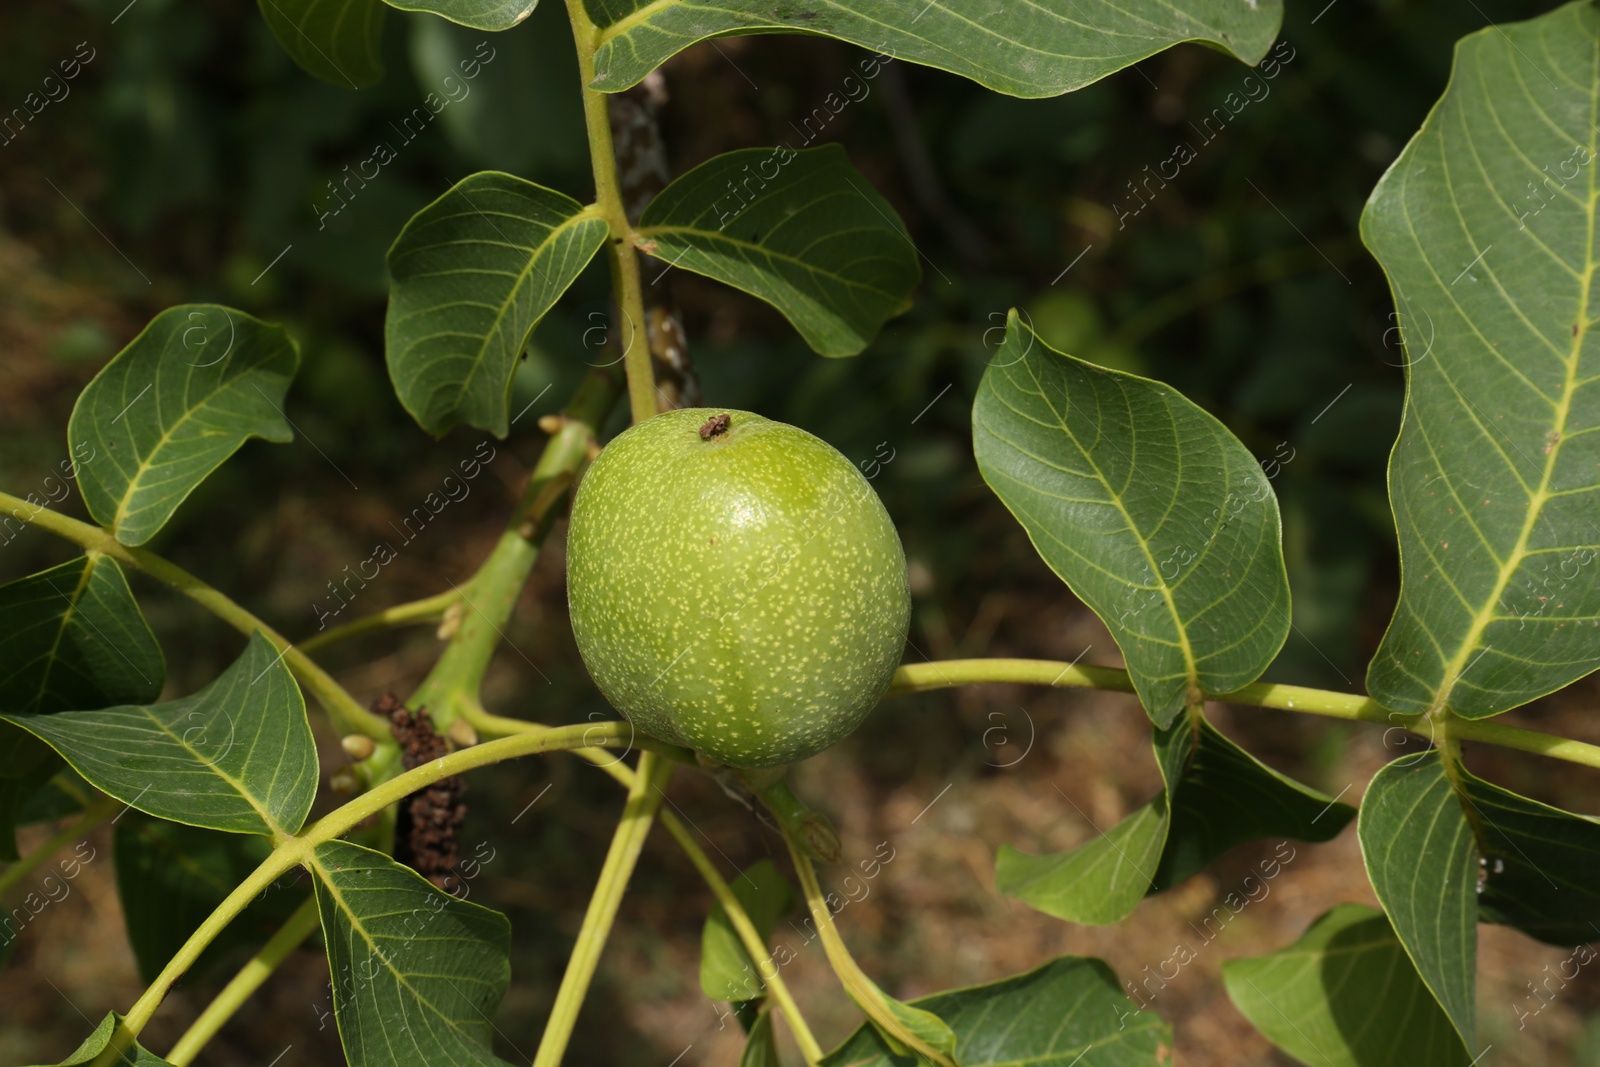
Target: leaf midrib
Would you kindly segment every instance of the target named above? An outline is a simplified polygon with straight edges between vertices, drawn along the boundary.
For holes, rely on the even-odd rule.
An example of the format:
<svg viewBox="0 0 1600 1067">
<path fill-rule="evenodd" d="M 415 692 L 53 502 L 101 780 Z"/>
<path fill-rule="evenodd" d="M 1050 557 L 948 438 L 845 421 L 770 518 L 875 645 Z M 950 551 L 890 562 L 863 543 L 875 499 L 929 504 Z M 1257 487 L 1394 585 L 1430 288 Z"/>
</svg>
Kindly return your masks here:
<svg viewBox="0 0 1600 1067">
<path fill-rule="evenodd" d="M 160 436 L 144 458 L 140 459 L 133 474 L 128 477 L 127 486 L 118 502 L 117 509 L 110 525 L 113 530 L 121 530 L 123 520 L 127 517 L 129 504 L 142 487 L 143 478 L 157 465 L 152 461 L 168 445 L 177 429 L 193 420 L 196 412 L 207 406 L 218 396 L 233 389 L 271 365 L 272 353 L 265 359 L 244 369 L 232 378 L 219 377 L 218 384 L 203 396 L 198 403 L 187 406 L 174 422 L 164 428 Z M 193 374 L 185 374 L 185 385 L 192 380 Z M 159 382 L 155 382 L 158 401 L 160 394 Z"/>
<path fill-rule="evenodd" d="M 1575 329 L 1569 348 L 1561 392 L 1556 404 L 1554 438 L 1547 453 L 1539 482 L 1530 495 L 1529 504 L 1517 540 L 1501 565 L 1495 582 L 1476 613 L 1454 656 L 1447 663 L 1428 710 L 1428 714 L 1437 714 L 1446 709 L 1454 688 L 1467 668 L 1480 652 L 1478 646 L 1484 632 L 1495 619 L 1495 610 L 1526 557 L 1529 541 L 1545 506 L 1552 497 L 1550 487 L 1566 436 L 1566 429 L 1573 396 L 1577 388 L 1577 373 L 1584 340 L 1591 324 L 1587 315 L 1597 263 L 1595 254 L 1596 218 L 1596 190 L 1594 167 L 1589 168 L 1587 209 L 1588 221 L 1586 263 L 1580 282 Z M 1596 111 L 1600 106 L 1600 76 L 1592 82 L 1589 127 L 1592 133 L 1597 127 Z M 1592 157 L 1597 147 L 1592 135 L 1589 148 Z"/>
<path fill-rule="evenodd" d="M 1162 574 L 1146 540 L 1138 530 L 1120 495 L 1114 490 L 1093 456 L 1084 449 L 1060 413 L 1055 410 L 1030 362 L 1024 358 L 1023 363 L 1038 390 L 1038 394 L 1064 433 L 1087 462 L 1096 479 L 1100 482 L 1110 500 L 1120 514 L 1139 547 L 1159 586 L 1162 597 L 1177 632 L 1179 648 L 1184 659 L 1187 687 L 1185 703 L 1190 703 L 1191 695 L 1198 690 L 1198 666 L 1185 624 L 1179 613 L 1171 590 Z M 1173 414 L 1168 407 L 1169 417 Z"/>
<path fill-rule="evenodd" d="M 505 299 L 501 302 L 492 322 L 483 335 L 483 339 L 471 359 L 471 368 L 456 388 L 450 410 L 458 410 L 464 397 L 471 391 L 472 384 L 484 368 L 493 339 L 499 334 L 502 323 L 525 285 L 537 261 L 545 255 L 563 233 L 576 224 L 600 217 L 595 205 L 588 205 L 550 229 L 543 240 L 529 251 L 525 265 L 518 271 Z M 511 353 L 513 360 L 526 338 L 526 332 Z"/>
<path fill-rule="evenodd" d="M 245 788 L 244 783 L 221 768 L 217 762 L 201 754 L 175 733 L 149 707 L 140 708 L 157 728 L 236 791 L 239 795 L 261 818 L 275 840 L 285 840 L 289 836 L 268 809 L 258 802 L 251 792 Z M 252 747 L 255 739 L 251 740 Z"/>
</svg>

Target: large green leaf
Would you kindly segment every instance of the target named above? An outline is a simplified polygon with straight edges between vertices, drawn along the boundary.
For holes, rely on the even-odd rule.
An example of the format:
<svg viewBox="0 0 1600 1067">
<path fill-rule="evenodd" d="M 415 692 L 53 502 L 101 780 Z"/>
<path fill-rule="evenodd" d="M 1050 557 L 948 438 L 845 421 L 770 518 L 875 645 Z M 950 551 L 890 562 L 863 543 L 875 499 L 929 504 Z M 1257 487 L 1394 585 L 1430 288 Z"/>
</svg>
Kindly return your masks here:
<svg viewBox="0 0 1600 1067">
<path fill-rule="evenodd" d="M 299 66 L 317 78 L 342 87 L 359 88 L 375 84 L 383 78 L 384 69 L 380 50 L 383 26 L 388 7 L 380 0 L 258 0 L 260 10 L 274 36 Z"/>
<path fill-rule="evenodd" d="M 138 545 L 153 537 L 200 482 L 252 436 L 282 443 L 294 436 L 281 408 L 298 363 L 298 351 L 281 328 L 217 304 L 180 305 L 163 311 L 97 374 L 78 398 L 69 421 L 68 436 L 75 456 L 87 450 L 93 459 L 80 463 L 78 482 L 90 514 L 125 544 Z"/>
<path fill-rule="evenodd" d="M 985 480 L 1018 519 L 1047 564 L 1102 618 L 1119 645 L 1136 689 L 1150 717 L 1163 729 L 1202 694 L 1230 692 L 1254 681 L 1275 657 L 1290 629 L 1290 611 L 1277 502 L 1265 473 L 1247 449 L 1222 424 L 1169 386 L 1128 373 L 1101 368 L 1050 349 L 1012 311 L 1003 342 L 984 374 L 973 408 L 974 451 Z"/>
<path fill-rule="evenodd" d="M 1336 836 L 1355 814 L 1354 809 L 1266 767 L 1214 728 L 1201 713 L 1156 733 L 1155 750 L 1166 789 L 1105 834 L 1061 853 L 1033 856 L 1002 845 L 997 858 L 996 888 L 1043 912 L 1068 921 L 1096 925 L 1116 922 L 1130 914 L 1145 895 L 1162 891 L 1193 875 L 1226 851 L 1247 841 L 1277 838 L 1322 842 Z M 1282 863 L 1269 859 L 1262 864 L 1263 878 L 1275 877 Z"/>
<path fill-rule="evenodd" d="M 1045 913 L 1070 922 L 1098 925 L 1115 923 L 1129 915 L 1150 890 L 1169 827 L 1165 792 L 1136 810 L 1116 826 L 1085 843 L 1062 852 L 1037 856 L 1020 852 L 1008 845 L 1001 845 L 996 859 L 996 887 L 1002 893 L 1016 898 Z"/>
<path fill-rule="evenodd" d="M 1390 463 L 1390 488 L 1400 543 L 1402 580 L 1399 606 L 1368 673 L 1368 690 L 1384 706 L 1411 713 L 1444 706 L 1469 719 L 1493 715 L 1546 694 L 1600 667 L 1600 345 L 1596 343 L 1596 155 L 1600 124 L 1600 9 L 1579 1 L 1531 21 L 1488 28 L 1459 42 L 1451 83 L 1422 128 L 1375 189 L 1362 218 L 1362 236 L 1387 271 L 1406 332 L 1408 396 L 1401 432 Z"/>
<path fill-rule="evenodd" d="M 318 905 L 329 958 L 338 1028 L 350 1067 L 418 1067 L 421 1063 L 504 1067 L 490 1050 L 493 1031 L 492 1016 L 509 983 L 509 924 L 502 914 L 442 892 L 416 872 L 373 850 L 334 840 L 317 846 L 312 862 Z"/>
<path fill-rule="evenodd" d="M 538 0 L 384 0 L 391 6 L 401 10 L 432 13 L 462 25 L 490 31 L 499 31 L 508 29 L 524 20 L 536 8 Z"/>
<path fill-rule="evenodd" d="M 100 1056 L 110 1048 L 114 1053 L 104 1061 L 117 1067 L 172 1067 L 169 1063 L 140 1046 L 124 1025 L 122 1016 L 112 1011 L 76 1050 L 53 1067 L 85 1067 L 102 1062 Z"/>
<path fill-rule="evenodd" d="M 566 195 L 503 173 L 487 171 L 462 180 L 408 222 L 388 253 L 391 291 L 385 329 L 388 368 L 400 400 L 423 428 L 437 435 L 462 422 L 504 437 L 508 430 L 509 391 L 516 363 L 532 330 L 603 245 L 609 227 L 602 218 Z"/>
<path fill-rule="evenodd" d="M 1447 777 L 1437 750 L 1401 758 L 1384 766 L 1370 782 L 1359 810 L 1358 835 L 1369 879 L 1400 940 L 1421 977 L 1469 1048 L 1475 1041 L 1476 883 L 1478 857 L 1468 821 Z"/>
<path fill-rule="evenodd" d="M 600 28 L 594 86 L 608 92 L 628 88 L 681 49 L 709 37 L 772 32 L 819 34 L 839 38 L 899 59 L 952 71 L 998 91 L 1025 97 L 1051 96 L 1076 89 L 1184 40 L 1211 42 L 1251 63 L 1261 57 L 1276 35 L 1282 12 L 1278 0 L 1251 2 L 1220 0 L 1076 0 L 1063 4 L 988 4 L 975 0 L 825 0 L 802 4 L 762 0 L 590 0 L 585 5 Z M 846 83 L 839 92 L 816 102 L 817 111 L 837 113 L 858 90 Z M 875 78 L 879 67 L 863 63 L 859 68 L 866 79 Z"/>
<path fill-rule="evenodd" d="M 996 1067 L 1025 1064 L 1029 1067 L 1141 1067 L 1160 1062 L 1171 1047 L 1171 1028 L 1155 1013 L 1139 1011 L 1125 994 L 1111 968 L 1099 959 L 1063 956 L 1031 972 L 989 984 L 939 993 L 916 1001 L 915 1005 L 944 1019 L 957 1035 L 957 1056 L 963 1067 Z M 864 1025 L 823 1061 L 826 1067 L 913 1067 L 915 1060 L 892 1053 L 874 1029 Z"/>
<path fill-rule="evenodd" d="M 1461 771 L 1470 822 L 1476 827 L 1483 862 L 1481 891 L 1478 896 L 1479 919 L 1515 927 L 1533 937 L 1552 944 L 1570 946 L 1600 939 L 1600 819 L 1574 814 L 1531 800 Z"/>
<path fill-rule="evenodd" d="M 1224 961 L 1223 976 L 1230 998 L 1250 1022 L 1284 1051 L 1311 1067 L 1467 1067 L 1471 1059 L 1449 1020 L 1422 982 L 1383 913 L 1361 905 L 1343 904 L 1320 916 L 1293 946 L 1267 955 Z"/>
<path fill-rule="evenodd" d="M 771 965 L 769 960 L 752 960 L 720 903 L 715 902 L 703 928 L 700 979 L 702 989 L 710 999 L 735 1002 L 755 999 L 764 995 L 764 984 L 760 976 L 761 967 Z M 729 885 L 765 943 L 775 923 L 794 906 L 796 895 L 793 886 L 769 860 L 763 859 L 745 870 Z"/>
<path fill-rule="evenodd" d="M 164 703 L 42 715 L 8 715 L 4 717 L 47 742 L 93 785 L 135 808 L 164 819 L 225 831 L 279 835 L 298 832 L 308 813 L 317 787 L 317 757 L 300 691 L 274 645 L 257 632 L 241 657 L 210 685 L 190 696 Z"/>
<path fill-rule="evenodd" d="M 797 152 L 784 147 L 743 149 L 714 157 L 675 180 L 646 206 L 637 228 L 643 249 L 669 265 L 709 276 L 772 303 L 814 349 L 827 356 L 850 356 L 862 351 L 889 317 L 907 310 L 920 275 L 917 253 L 892 207 L 868 183 L 837 144 Z"/>
<path fill-rule="evenodd" d="M 144 982 L 152 982 L 203 920 L 271 853 L 272 845 L 260 836 L 227 833 L 125 813 L 118 817 L 114 836 L 118 893 L 130 942 Z M 204 972 L 240 946 L 260 946 L 305 897 L 300 893 L 272 892 L 252 903 L 242 915 L 234 918 L 186 973 L 191 977 Z"/>
<path fill-rule="evenodd" d="M 0 587 L 0 713 L 47 714 L 69 709 L 94 709 L 116 704 L 155 701 L 164 682 L 164 660 L 117 563 L 106 556 L 82 557 Z M 9 723 L 0 722 L 0 860 L 16 860 L 14 825 L 23 806 L 60 768 L 60 761 L 43 743 Z"/>
</svg>

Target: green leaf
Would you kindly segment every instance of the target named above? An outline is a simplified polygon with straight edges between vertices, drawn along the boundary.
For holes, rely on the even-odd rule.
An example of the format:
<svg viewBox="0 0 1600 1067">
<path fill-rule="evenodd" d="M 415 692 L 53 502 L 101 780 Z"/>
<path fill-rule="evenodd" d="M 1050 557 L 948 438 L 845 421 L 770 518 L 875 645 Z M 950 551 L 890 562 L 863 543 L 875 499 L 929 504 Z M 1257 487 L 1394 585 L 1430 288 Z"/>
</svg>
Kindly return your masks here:
<svg viewBox="0 0 1600 1067">
<path fill-rule="evenodd" d="M 1275 657 L 1290 629 L 1290 611 L 1277 501 L 1261 465 L 1222 424 L 1169 386 L 1131 374 L 1097 367 L 1050 349 L 1012 311 L 1004 341 L 983 376 L 973 408 L 974 451 L 984 479 L 1022 524 L 1044 560 L 1106 624 L 1120 648 L 1138 694 L 1152 720 L 1164 729 L 1201 693 L 1227 693 L 1254 681 Z"/>
<path fill-rule="evenodd" d="M 1551 692 L 1600 667 L 1600 388 L 1600 367 L 1591 284 L 1596 267 L 1595 100 L 1600 90 L 1600 10 L 1579 1 L 1530 21 L 1489 27 L 1460 41 L 1449 86 L 1421 129 L 1376 187 L 1361 218 L 1362 237 L 1386 270 L 1406 333 L 1408 397 L 1388 476 L 1403 563 L 1401 593 L 1394 617 L 1368 672 L 1368 690 L 1384 706 L 1409 713 L 1445 706 L 1468 719 L 1494 715 Z"/>
<path fill-rule="evenodd" d="M 1017 898 L 1040 911 L 1070 922 L 1098 925 L 1116 923 L 1130 914 L 1150 889 L 1166 837 L 1168 818 L 1165 792 L 1130 814 L 1121 823 L 1083 845 L 1058 853 L 1034 857 L 1002 844 L 997 855 L 996 886 L 1000 893 Z"/>
<path fill-rule="evenodd" d="M 442 892 L 416 872 L 373 850 L 336 840 L 316 846 L 311 865 L 317 880 L 316 896 L 329 958 L 338 1028 L 350 1067 L 414 1067 L 424 1063 L 500 1067 L 504 1063 L 491 1053 L 492 1017 L 509 983 L 509 924 L 502 914 Z"/>
<path fill-rule="evenodd" d="M 738 1002 L 762 997 L 765 989 L 756 960 L 752 960 L 720 903 L 714 903 L 703 929 L 700 979 L 702 990 L 713 1000 Z M 778 919 L 792 909 L 797 899 L 794 888 L 769 860 L 763 859 L 744 871 L 730 883 L 731 889 L 765 943 Z"/>
<path fill-rule="evenodd" d="M 1356 814 L 1355 809 L 1267 767 L 1214 728 L 1203 716 L 1197 716 L 1194 731 L 1182 722 L 1157 735 L 1156 743 L 1163 762 L 1182 768 L 1175 774 L 1168 770 L 1169 781 L 1176 779 L 1166 840 L 1154 877 L 1152 891 L 1159 892 L 1184 881 L 1230 849 L 1245 842 L 1275 838 L 1320 842 L 1336 837 Z"/>
<path fill-rule="evenodd" d="M 1362 905 L 1342 904 L 1323 914 L 1294 945 L 1267 955 L 1224 961 L 1223 974 L 1229 997 L 1251 1023 L 1284 1051 L 1309 1067 L 1467 1067 L 1471 1058 L 1448 1019 L 1421 981 L 1383 913 Z"/>
<path fill-rule="evenodd" d="M 956 1034 L 960 1062 L 966 1067 L 996 1067 L 1025 1064 L 1029 1067 L 1147 1067 L 1170 1056 L 1171 1028 L 1155 1013 L 1138 1011 L 1122 989 L 1110 967 L 1098 959 L 1063 956 L 1031 972 L 988 984 L 944 992 L 913 1002 L 945 1020 Z M 874 1029 L 864 1025 L 823 1061 L 826 1067 L 912 1067 L 913 1059 L 893 1054 Z"/>
<path fill-rule="evenodd" d="M 268 840 L 258 836 L 225 833 L 126 813 L 118 817 L 114 836 L 118 892 L 129 937 L 143 981 L 151 983 L 199 925 L 273 850 Z M 193 976 L 206 972 L 226 954 L 242 946 L 260 947 L 304 898 L 304 893 L 271 892 L 252 904 L 223 930 L 186 974 Z"/>
<path fill-rule="evenodd" d="M 143 544 L 163 526 L 192 491 L 251 436 L 282 443 L 294 436 L 281 408 L 298 363 L 298 351 L 281 328 L 220 305 L 192 304 L 166 309 L 101 370 L 78 397 L 67 431 L 74 455 L 89 454 L 79 465 L 78 483 L 90 514 L 126 545 Z"/>
<path fill-rule="evenodd" d="M 381 51 L 383 25 L 388 8 L 381 0 L 259 0 L 259 7 L 270 30 L 281 45 L 301 68 L 318 78 L 342 87 L 361 88 L 379 83 L 384 73 Z"/>
<path fill-rule="evenodd" d="M 1251 63 L 1264 53 L 1278 31 L 1282 8 L 1276 0 L 1248 4 L 1206 0 L 1161 3 L 1156 0 L 1074 0 L 1069 4 L 985 4 L 975 0 L 854 0 L 821 0 L 804 4 L 750 0 L 591 0 L 585 6 L 600 28 L 594 87 L 611 93 L 630 87 L 682 48 L 711 37 L 757 33 L 805 33 L 835 37 L 893 57 L 954 72 L 1000 92 L 1023 97 L 1053 96 L 1082 87 L 1181 41 L 1207 41 Z M 861 100 L 849 85 L 816 104 L 824 119 L 846 107 L 844 93 Z M 878 74 L 878 63 L 862 62 L 858 69 L 868 81 Z"/>
<path fill-rule="evenodd" d="M 637 228 L 642 248 L 668 265 L 705 275 L 772 303 L 813 348 L 826 356 L 850 356 L 862 351 L 887 319 L 908 309 L 920 274 L 916 251 L 893 209 L 852 165 L 840 145 L 828 145 L 798 152 L 785 147 L 743 149 L 714 157 L 675 180 L 646 206 Z"/>
<path fill-rule="evenodd" d="M 518 24 L 530 15 L 537 5 L 537 0 L 384 0 L 391 6 L 401 10 L 432 13 L 464 26 L 491 31 L 506 30 Z"/>
<path fill-rule="evenodd" d="M 1569 946 L 1600 940 L 1600 884 L 1594 874 L 1600 867 L 1600 819 L 1574 814 L 1531 800 L 1460 771 L 1470 822 L 1476 827 L 1483 861 L 1478 906 L 1480 920 L 1513 926 L 1528 935 L 1551 944 Z"/>
<path fill-rule="evenodd" d="M 154 701 L 164 682 L 164 660 L 117 563 L 106 556 L 82 557 L 0 587 L 0 713 L 47 714 L 69 709 L 93 709 L 121 703 Z M 16 861 L 14 825 L 23 806 L 60 769 L 60 762 L 45 744 L 8 723 L 0 723 L 0 860 Z"/>
<path fill-rule="evenodd" d="M 1477 857 L 1471 829 L 1445 772 L 1437 750 L 1395 760 L 1381 768 L 1369 784 L 1358 815 L 1358 835 L 1369 879 L 1399 938 L 1419 974 L 1469 1048 L 1475 1042 L 1476 883 Z"/>
<path fill-rule="evenodd" d="M 86 1040 L 72 1053 L 53 1067 L 82 1067 L 97 1063 L 99 1056 L 109 1048 L 114 1049 L 116 1053 L 106 1061 L 115 1067 L 172 1067 L 169 1063 L 138 1045 L 134 1035 L 129 1033 L 120 1014 L 112 1011 Z"/>
<path fill-rule="evenodd" d="M 407 222 L 388 254 L 391 291 L 385 329 L 388 368 L 401 402 L 423 428 L 438 436 L 460 422 L 503 436 L 508 432 L 509 394 L 513 371 L 532 330 L 603 245 L 609 228 L 603 219 L 568 196 L 503 173 L 488 171 L 464 179 Z"/>
<path fill-rule="evenodd" d="M 307 816 L 316 790 L 318 773 L 316 752 L 299 689 L 274 645 L 257 631 L 242 656 L 210 685 L 190 696 L 164 703 L 42 715 L 3 716 L 48 743 L 94 786 L 133 807 L 163 819 L 225 831 L 279 835 L 297 833 Z"/>
<path fill-rule="evenodd" d="M 770 1010 L 760 1013 L 749 1033 L 741 1056 L 739 1067 L 781 1067 L 781 1059 L 779 1054 Z"/>
<path fill-rule="evenodd" d="M 996 888 L 1047 914 L 1073 922 L 1101 925 L 1119 921 L 1131 913 L 1146 894 L 1164 891 L 1193 875 L 1226 851 L 1244 842 L 1275 838 L 1322 842 L 1336 836 L 1355 814 L 1354 809 L 1266 767 L 1214 728 L 1199 712 L 1157 733 L 1153 743 L 1165 785 L 1163 792 L 1107 832 L 1083 845 L 1058 853 L 1032 857 L 1002 844 L 996 863 Z M 1280 862 L 1271 859 L 1263 863 L 1263 877 L 1274 877 Z"/>
</svg>

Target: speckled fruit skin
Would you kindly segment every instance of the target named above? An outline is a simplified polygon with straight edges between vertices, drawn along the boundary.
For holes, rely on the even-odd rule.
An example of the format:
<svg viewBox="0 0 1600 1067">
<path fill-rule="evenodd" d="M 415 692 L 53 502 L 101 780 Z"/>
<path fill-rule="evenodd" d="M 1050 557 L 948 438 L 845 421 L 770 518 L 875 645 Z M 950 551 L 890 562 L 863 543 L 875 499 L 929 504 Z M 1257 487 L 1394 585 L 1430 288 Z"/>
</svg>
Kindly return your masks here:
<svg viewBox="0 0 1600 1067">
<path fill-rule="evenodd" d="M 568 593 L 572 626 L 580 653 L 602 694 L 644 734 L 693 749 L 716 762 L 740 768 L 772 767 L 803 760 L 850 734 L 885 691 L 904 649 L 910 605 L 905 558 L 896 530 L 871 485 L 845 457 L 823 441 L 795 427 L 735 409 L 684 409 L 658 415 L 623 432 L 605 448 L 579 484 L 568 536 Z M 700 428 L 718 414 L 731 419 L 725 433 L 704 440 Z"/>
</svg>

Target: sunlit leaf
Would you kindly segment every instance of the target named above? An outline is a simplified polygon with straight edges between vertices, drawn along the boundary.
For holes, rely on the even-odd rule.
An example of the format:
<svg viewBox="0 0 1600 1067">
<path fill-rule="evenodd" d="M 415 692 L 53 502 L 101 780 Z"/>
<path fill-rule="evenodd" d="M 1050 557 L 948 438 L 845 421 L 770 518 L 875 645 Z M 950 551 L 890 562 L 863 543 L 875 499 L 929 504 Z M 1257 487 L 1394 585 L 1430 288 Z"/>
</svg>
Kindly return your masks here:
<svg viewBox="0 0 1600 1067">
<path fill-rule="evenodd" d="M 438 435 L 463 422 L 503 437 L 508 431 L 509 392 L 513 373 L 531 331 L 602 246 L 608 229 L 605 220 L 563 194 L 499 172 L 480 172 L 461 181 L 409 221 L 388 253 L 391 292 L 385 331 L 388 366 L 396 391 L 405 407 L 425 430 Z"/>
<path fill-rule="evenodd" d="M 863 350 L 888 318 L 906 310 L 921 273 L 916 251 L 893 209 L 852 165 L 838 144 L 798 152 L 785 148 L 744 149 L 717 156 L 676 179 L 647 205 L 637 228 L 644 249 L 661 261 L 654 274 L 667 267 L 702 273 L 769 302 L 781 312 L 816 351 L 829 356 L 849 356 Z"/>
<path fill-rule="evenodd" d="M 1361 905 L 1342 904 L 1322 915 L 1293 946 L 1266 955 L 1223 961 L 1223 976 L 1230 998 L 1250 1022 L 1284 1051 L 1311 1067 L 1466 1067 L 1472 1060 L 1446 1015 L 1425 987 L 1383 913 Z"/>
<path fill-rule="evenodd" d="M 1047 914 L 1072 922 L 1101 925 L 1117 922 L 1129 915 L 1151 888 L 1169 825 L 1165 792 L 1133 812 L 1120 823 L 1086 843 L 1062 852 L 1035 857 L 1002 844 L 996 857 L 996 889 Z"/>
<path fill-rule="evenodd" d="M 385 0 L 389 5 L 401 10 L 432 13 L 462 25 L 478 29 L 498 31 L 517 25 L 535 9 L 538 0 Z"/>
<path fill-rule="evenodd" d="M 422 1064 L 451 1064 L 460 1067 L 504 1067 L 491 1051 L 494 1013 L 509 984 L 509 924 L 502 914 L 442 892 L 414 871 L 371 849 L 333 840 L 316 846 L 312 865 L 323 932 L 327 947 L 338 1027 L 349 1067 L 417 1067 Z"/>
<path fill-rule="evenodd" d="M 165 309 L 98 374 L 80 394 L 69 421 L 68 434 L 74 455 L 89 457 L 78 464 L 78 483 L 90 513 L 125 545 L 143 544 L 161 528 L 194 489 L 251 436 L 284 443 L 294 436 L 281 407 L 298 365 L 298 352 L 283 330 L 233 309 L 207 303 Z"/>
<path fill-rule="evenodd" d="M 1244 445 L 1219 422 L 1169 386 L 1128 373 L 1100 368 L 1050 349 L 1012 312 L 1002 344 L 984 374 L 973 408 L 974 451 L 984 479 L 1022 524 L 1042 558 L 1106 624 L 1120 648 L 1141 701 L 1157 726 L 1166 727 L 1201 694 L 1230 692 L 1254 681 L 1275 657 L 1289 631 L 1290 611 L 1276 497 L 1263 470 Z"/>
<path fill-rule="evenodd" d="M 308 813 L 317 787 L 317 759 L 301 693 L 274 645 L 257 632 L 241 657 L 210 685 L 190 696 L 164 703 L 42 715 L 8 715 L 4 717 L 48 743 L 94 786 L 135 808 L 164 819 L 220 830 L 274 835 L 298 832 Z"/>
<path fill-rule="evenodd" d="M 1165 1061 L 1171 1050 L 1171 1029 L 1156 1013 L 1139 1011 L 1125 993 L 1111 969 L 1102 960 L 1064 956 L 1030 972 L 993 983 L 939 993 L 912 1003 L 943 1018 L 957 1035 L 957 1056 L 963 1067 L 997 1067 L 1026 1064 L 1030 1067 L 1144 1067 Z M 872 1027 L 864 1025 L 823 1061 L 826 1067 L 916 1067 L 913 1058 L 894 1055 Z"/>
<path fill-rule="evenodd" d="M 109 1049 L 113 1050 L 107 1061 L 115 1067 L 172 1067 L 169 1063 L 140 1046 L 124 1025 L 122 1016 L 112 1011 L 88 1038 L 71 1054 L 51 1067 L 84 1067 L 98 1062 L 102 1054 Z"/>
<path fill-rule="evenodd" d="M 106 556 L 82 557 L 0 587 L 0 712 L 47 714 L 69 709 L 94 709 L 116 704 L 153 701 L 160 695 L 165 668 L 161 650 L 148 628 L 117 563 Z M 11 724 L 0 722 L 0 860 L 16 860 L 14 826 L 22 807 L 61 767 L 60 761 L 45 744 Z"/>
<path fill-rule="evenodd" d="M 720 904 L 715 902 L 703 928 L 700 973 L 701 988 L 712 1000 L 735 1001 L 751 1000 L 763 996 L 764 986 L 759 968 L 773 966 L 768 960 L 753 961 Z M 730 887 L 765 943 L 778 919 L 793 908 L 796 898 L 794 888 L 769 860 L 762 859 L 730 882 Z"/>
<path fill-rule="evenodd" d="M 1369 878 L 1399 938 L 1422 979 L 1469 1048 L 1474 1043 L 1477 903 L 1475 891 L 1478 857 L 1468 820 L 1445 772 L 1437 750 L 1390 761 L 1371 780 L 1359 810 L 1358 835 Z"/>
<path fill-rule="evenodd" d="M 1114 827 L 1083 844 L 1059 853 L 1033 856 L 1002 845 L 997 856 L 996 887 L 1049 915 L 1073 922 L 1098 925 L 1116 922 L 1130 914 L 1146 894 L 1163 891 L 1191 876 L 1233 847 L 1254 840 L 1326 841 L 1337 835 L 1354 815 L 1354 809 L 1268 768 L 1227 738 L 1199 713 L 1155 734 L 1155 751 L 1166 788 Z M 1262 861 L 1263 877 L 1272 877 L 1286 860 L 1275 850 L 1276 857 Z"/>
<path fill-rule="evenodd" d="M 1387 707 L 1414 713 L 1445 705 L 1468 719 L 1494 715 L 1560 688 L 1600 666 L 1600 355 L 1591 282 L 1597 267 L 1595 175 L 1598 134 L 1592 101 L 1600 90 L 1600 9 L 1579 1 L 1527 22 L 1491 26 L 1460 41 L 1450 85 L 1420 131 L 1375 189 L 1362 218 L 1362 235 L 1388 274 L 1405 333 L 1409 390 L 1401 432 L 1391 460 L 1389 481 L 1400 545 L 1403 581 L 1395 615 L 1368 672 L 1368 692 Z"/>
<path fill-rule="evenodd" d="M 382 79 L 384 70 L 381 54 L 382 31 L 388 7 L 380 0 L 257 0 L 264 19 L 279 42 L 300 67 L 316 77 L 339 86 L 353 89 L 374 85 Z"/>
<path fill-rule="evenodd" d="M 763 0 L 592 0 L 584 6 L 601 28 L 594 86 L 608 92 L 628 88 L 681 49 L 706 38 L 738 34 L 783 32 L 828 35 L 911 62 L 950 70 L 998 91 L 1025 97 L 1052 96 L 1081 87 L 1183 40 L 1208 41 L 1252 63 L 1264 53 L 1278 31 L 1282 10 L 1277 0 L 1231 3 L 1226 0 L 1076 0 L 1068 4 L 984 4 L 974 0 L 814 0 L 808 3 Z M 836 111 L 845 106 L 830 99 L 816 104 Z M 878 69 L 862 65 L 859 72 L 870 81 Z M 846 83 L 834 97 L 858 92 Z"/>
</svg>

